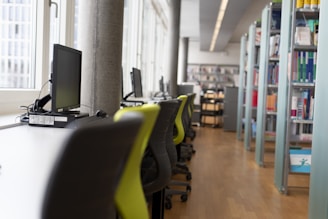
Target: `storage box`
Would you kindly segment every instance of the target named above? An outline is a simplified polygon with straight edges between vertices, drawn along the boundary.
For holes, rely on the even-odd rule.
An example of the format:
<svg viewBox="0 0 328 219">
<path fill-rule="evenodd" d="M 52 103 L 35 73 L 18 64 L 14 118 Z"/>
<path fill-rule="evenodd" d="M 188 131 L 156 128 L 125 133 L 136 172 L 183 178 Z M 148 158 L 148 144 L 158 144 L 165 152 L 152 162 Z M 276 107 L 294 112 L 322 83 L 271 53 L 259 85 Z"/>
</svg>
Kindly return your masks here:
<svg viewBox="0 0 328 219">
<path fill-rule="evenodd" d="M 203 125 L 211 125 L 217 127 L 221 127 L 223 124 L 223 120 L 222 116 L 202 116 L 201 123 Z"/>
<path fill-rule="evenodd" d="M 219 111 L 221 108 L 222 110 L 221 105 L 223 104 L 217 104 L 219 103 L 215 104 L 207 103 L 203 103 L 202 106 L 202 110 L 211 111 Z"/>
</svg>

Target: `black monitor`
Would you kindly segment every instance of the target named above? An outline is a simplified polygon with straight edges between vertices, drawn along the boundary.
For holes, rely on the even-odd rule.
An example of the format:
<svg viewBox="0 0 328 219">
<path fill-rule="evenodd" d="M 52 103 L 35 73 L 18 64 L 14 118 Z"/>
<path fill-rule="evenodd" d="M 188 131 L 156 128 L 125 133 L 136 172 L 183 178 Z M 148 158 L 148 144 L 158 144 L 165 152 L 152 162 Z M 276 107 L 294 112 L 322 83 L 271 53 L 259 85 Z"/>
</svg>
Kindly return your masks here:
<svg viewBox="0 0 328 219">
<path fill-rule="evenodd" d="M 55 44 L 53 52 L 53 70 L 51 78 L 52 80 L 52 86 L 51 93 L 52 105 L 51 109 L 53 113 L 70 113 L 70 110 L 80 107 L 80 100 L 81 78 L 81 72 L 82 52 L 78 50 L 65 46 L 59 44 Z"/>
<path fill-rule="evenodd" d="M 164 86 L 165 88 L 164 83 L 164 79 L 162 75 L 159 81 L 159 85 L 160 93 L 161 91 L 164 95 L 165 91 L 165 89 Z"/>
<path fill-rule="evenodd" d="M 132 68 L 132 72 L 130 72 L 132 88 L 132 92 L 131 92 L 124 96 L 123 101 L 127 101 L 128 98 L 132 95 L 134 95 L 136 97 L 143 97 L 142 85 L 141 72 L 140 70 L 136 68 Z"/>
<path fill-rule="evenodd" d="M 135 68 L 133 68 L 131 74 L 131 79 L 132 83 L 133 91 L 135 97 L 143 97 L 142 84 L 141 71 L 139 69 Z"/>
<path fill-rule="evenodd" d="M 164 78 L 162 75 L 159 81 L 159 91 L 155 93 L 153 97 L 156 98 L 162 98 L 166 99 L 166 95 L 164 82 Z"/>
</svg>

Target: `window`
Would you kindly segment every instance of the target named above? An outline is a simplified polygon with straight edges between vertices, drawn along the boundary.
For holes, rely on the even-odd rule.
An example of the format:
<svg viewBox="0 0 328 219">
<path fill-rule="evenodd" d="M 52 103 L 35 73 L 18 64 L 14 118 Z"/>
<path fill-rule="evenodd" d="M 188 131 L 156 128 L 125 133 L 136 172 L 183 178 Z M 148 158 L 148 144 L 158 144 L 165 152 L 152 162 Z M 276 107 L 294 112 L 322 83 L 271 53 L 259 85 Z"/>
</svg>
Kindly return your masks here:
<svg viewBox="0 0 328 219">
<path fill-rule="evenodd" d="M 139 68 L 142 73 L 143 88 L 145 96 L 149 96 L 151 92 L 159 90 L 159 79 L 162 74 L 167 81 L 169 75 L 162 71 L 165 61 L 166 48 L 167 20 L 167 0 L 125 0 L 124 17 L 123 42 L 123 54 L 122 58 L 123 72 L 123 82 L 124 94 L 126 94 L 132 90 L 129 75 L 133 67 Z"/>
<path fill-rule="evenodd" d="M 34 88 L 35 84 L 35 49 L 36 15 L 36 0 L 3 0 L 0 2 L 1 12 L 1 19 L 0 23 L 1 31 L 1 53 L 0 88 Z"/>
<path fill-rule="evenodd" d="M 52 51 L 53 43 L 59 43 L 70 46 L 74 46 L 74 27 L 78 27 L 74 23 L 75 1 L 52 0 L 49 8 L 49 1 L 37 0 L 0 0 L 0 13 L 1 19 L 0 24 L 1 50 L 0 59 L 1 64 L 0 75 L 0 114 L 22 112 L 18 107 L 22 105 L 28 105 L 34 102 L 39 96 L 49 93 L 49 86 L 42 86 L 47 84 L 51 71 Z"/>
</svg>

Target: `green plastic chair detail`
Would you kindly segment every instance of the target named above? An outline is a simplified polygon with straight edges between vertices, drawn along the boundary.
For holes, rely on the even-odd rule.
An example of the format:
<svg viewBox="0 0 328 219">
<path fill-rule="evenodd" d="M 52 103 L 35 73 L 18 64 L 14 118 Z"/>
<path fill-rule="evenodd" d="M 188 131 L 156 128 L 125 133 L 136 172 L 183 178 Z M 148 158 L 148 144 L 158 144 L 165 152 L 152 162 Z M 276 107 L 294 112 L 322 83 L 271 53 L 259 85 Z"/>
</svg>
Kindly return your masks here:
<svg viewBox="0 0 328 219">
<path fill-rule="evenodd" d="M 175 120 L 175 124 L 177 131 L 176 136 L 175 134 L 173 141 L 174 139 L 174 144 L 177 145 L 181 143 L 184 139 L 185 135 L 184 129 L 182 121 L 182 114 L 188 97 L 185 95 L 181 95 L 178 97 L 176 97 L 182 101 L 180 106 Z"/>
<path fill-rule="evenodd" d="M 144 122 L 140 128 L 138 133 L 130 155 L 129 157 L 122 176 L 115 194 L 115 202 L 116 208 L 118 212 L 122 219 L 145 219 L 149 218 L 149 212 L 148 214 L 147 204 L 143 190 L 141 179 L 141 165 L 142 159 L 155 123 L 160 110 L 160 106 L 156 104 L 145 104 L 141 106 L 131 107 L 127 107 L 119 110 L 115 113 L 114 117 L 114 121 L 118 121 L 125 113 L 133 111 L 139 112 L 143 114 L 144 118 Z"/>
</svg>

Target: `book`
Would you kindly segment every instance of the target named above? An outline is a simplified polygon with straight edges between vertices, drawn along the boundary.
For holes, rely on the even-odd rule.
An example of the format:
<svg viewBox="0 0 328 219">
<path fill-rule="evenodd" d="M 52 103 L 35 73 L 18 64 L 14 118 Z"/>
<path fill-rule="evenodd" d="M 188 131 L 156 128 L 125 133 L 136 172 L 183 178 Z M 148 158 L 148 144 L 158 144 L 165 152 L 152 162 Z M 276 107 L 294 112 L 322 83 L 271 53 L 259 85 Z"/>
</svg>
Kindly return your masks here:
<svg viewBox="0 0 328 219">
<path fill-rule="evenodd" d="M 304 0 L 304 4 L 303 8 L 310 9 L 311 5 L 311 0 Z"/>
<path fill-rule="evenodd" d="M 277 96 L 274 92 L 273 94 L 267 95 L 267 96 L 266 100 L 267 98 L 266 107 L 267 111 L 271 111 L 276 112 L 277 110 Z"/>
<path fill-rule="evenodd" d="M 317 0 L 311 0 L 311 6 L 310 4 L 311 9 L 318 9 L 318 5 L 319 1 Z"/>
<path fill-rule="evenodd" d="M 303 60 L 304 62 L 303 55 L 304 52 L 303 51 L 299 51 L 298 54 L 297 61 L 298 59 L 297 72 L 297 81 L 299 82 L 303 82 L 303 76 L 302 72 L 303 68 Z"/>
<path fill-rule="evenodd" d="M 316 72 L 317 58 L 317 52 L 313 52 L 313 71 L 312 69 L 313 73 L 313 82 L 316 82 Z"/>
<path fill-rule="evenodd" d="M 291 118 L 295 118 L 293 119 L 297 118 L 297 107 L 298 109 L 297 105 L 298 101 L 298 97 L 296 96 L 292 96 L 291 105 Z"/>
<path fill-rule="evenodd" d="M 310 98 L 309 114 L 309 119 L 312 120 L 313 120 L 314 108 L 314 98 L 312 95 Z"/>
<path fill-rule="evenodd" d="M 297 0 L 296 3 L 296 8 L 303 8 L 304 6 L 304 0 Z"/>
<path fill-rule="evenodd" d="M 307 72 L 306 68 L 308 64 L 309 58 L 308 59 L 309 53 L 304 51 L 301 58 L 302 60 L 302 82 L 309 82 L 309 81 L 306 76 L 307 76 Z"/>
<path fill-rule="evenodd" d="M 279 34 L 275 34 L 277 35 L 270 36 L 269 49 L 269 57 L 273 57 L 275 58 L 279 57 L 279 53 L 280 41 L 280 36 Z"/>
<path fill-rule="evenodd" d="M 311 169 L 311 153 L 312 153 L 311 149 L 291 149 L 289 150 L 290 158 L 290 170 L 291 172 L 304 173 L 310 173 Z"/>
<path fill-rule="evenodd" d="M 268 66 L 268 81 L 267 81 L 269 85 L 277 85 L 278 83 L 279 67 L 279 63 L 269 63 Z"/>
<path fill-rule="evenodd" d="M 307 82 L 308 82 L 312 83 L 313 81 L 313 62 L 314 64 L 313 52 L 307 52 L 308 54 L 307 59 L 308 57 L 307 64 L 308 62 L 307 67 Z"/>
<path fill-rule="evenodd" d="M 258 101 L 258 91 L 257 90 L 253 90 L 252 93 L 252 107 L 257 107 Z"/>
<path fill-rule="evenodd" d="M 290 80 L 295 82 L 297 81 L 298 69 L 298 52 L 293 52 L 292 54 L 293 54 L 291 58 L 291 53 L 290 52 L 288 56 L 289 62 L 287 63 L 291 63 L 289 65 L 289 68 L 292 68 L 287 71 L 291 73 Z M 291 59 L 293 60 L 290 60 Z"/>
<path fill-rule="evenodd" d="M 254 67 L 253 76 L 253 84 L 254 86 L 258 86 L 259 76 L 259 69 L 255 68 Z"/>
<path fill-rule="evenodd" d="M 296 27 L 295 36 L 295 44 L 300 45 L 311 45 L 311 32 L 309 27 L 307 26 L 298 26 Z"/>
<path fill-rule="evenodd" d="M 304 109 L 305 111 L 304 104 L 304 98 L 300 97 L 297 97 L 297 107 L 296 118 L 300 120 L 302 120 L 304 115 Z"/>
</svg>

